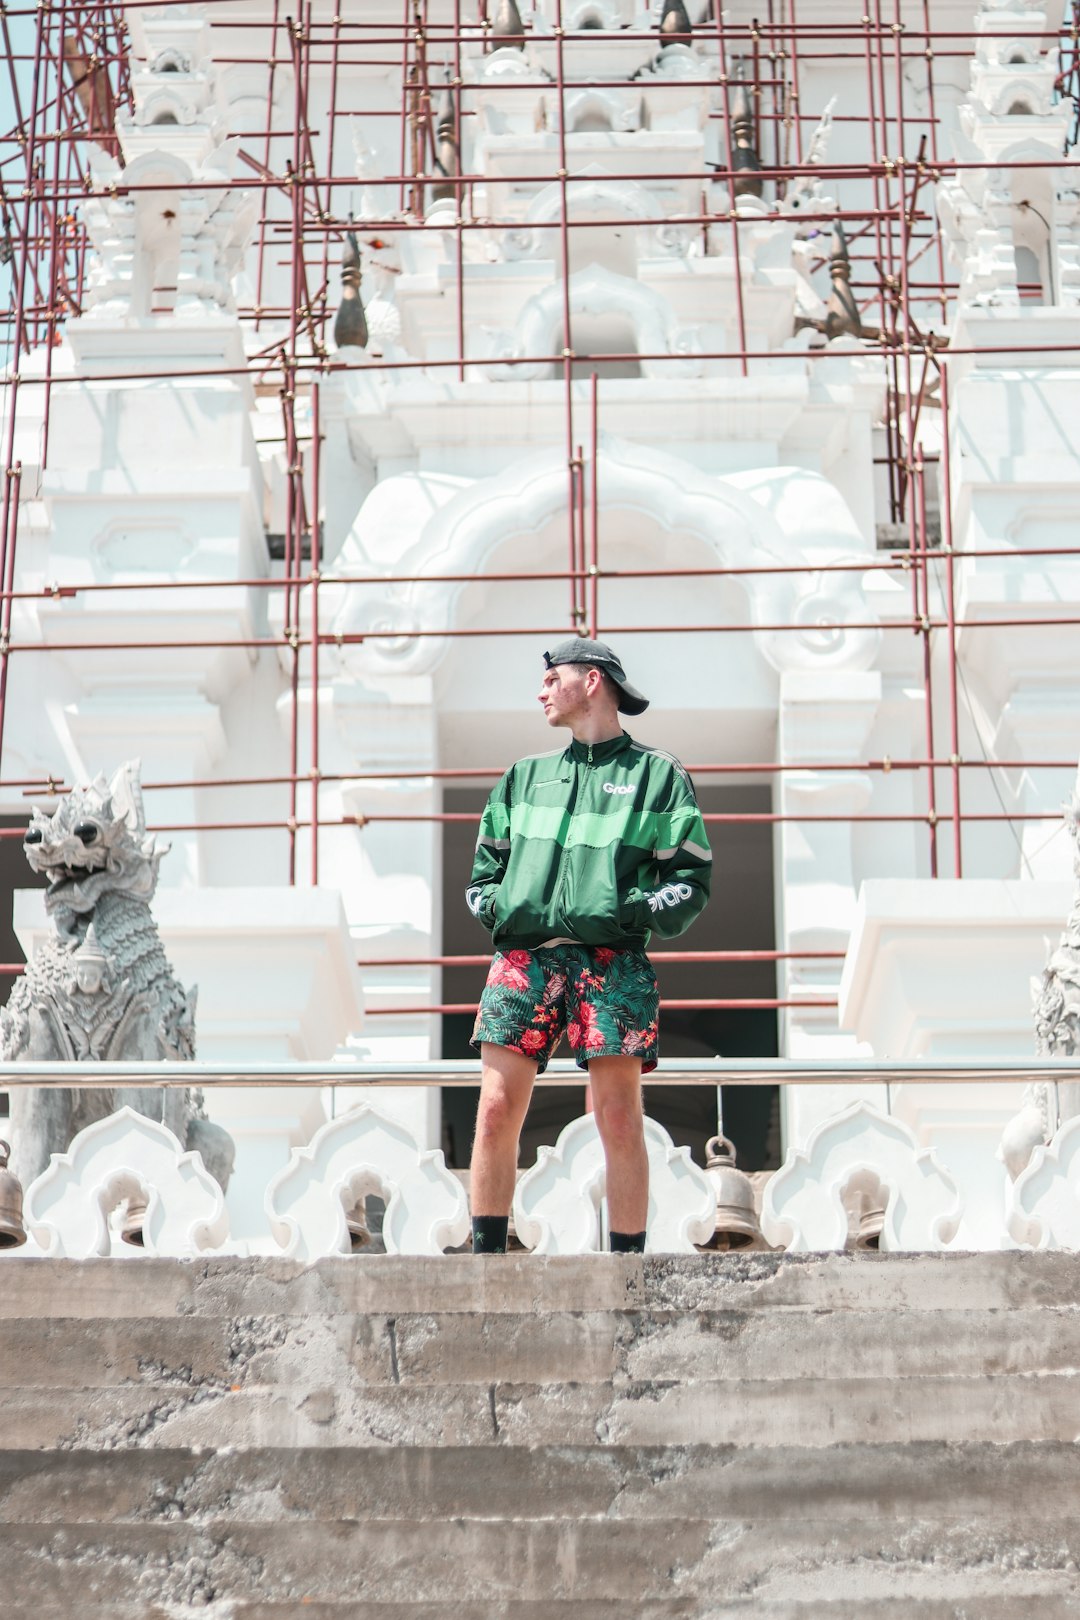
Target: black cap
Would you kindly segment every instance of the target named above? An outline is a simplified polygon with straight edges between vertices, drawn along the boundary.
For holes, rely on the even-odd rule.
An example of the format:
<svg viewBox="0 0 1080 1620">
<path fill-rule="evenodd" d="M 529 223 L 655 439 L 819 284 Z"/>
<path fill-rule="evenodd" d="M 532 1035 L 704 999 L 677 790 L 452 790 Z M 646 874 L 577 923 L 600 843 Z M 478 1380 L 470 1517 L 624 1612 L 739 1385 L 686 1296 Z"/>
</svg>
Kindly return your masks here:
<svg viewBox="0 0 1080 1620">
<path fill-rule="evenodd" d="M 567 664 L 587 664 L 603 669 L 619 690 L 618 710 L 633 715 L 644 713 L 650 702 L 628 682 L 620 660 L 608 645 L 600 641 L 579 637 L 575 637 L 557 645 L 552 651 L 543 653 L 546 668 Z"/>
</svg>

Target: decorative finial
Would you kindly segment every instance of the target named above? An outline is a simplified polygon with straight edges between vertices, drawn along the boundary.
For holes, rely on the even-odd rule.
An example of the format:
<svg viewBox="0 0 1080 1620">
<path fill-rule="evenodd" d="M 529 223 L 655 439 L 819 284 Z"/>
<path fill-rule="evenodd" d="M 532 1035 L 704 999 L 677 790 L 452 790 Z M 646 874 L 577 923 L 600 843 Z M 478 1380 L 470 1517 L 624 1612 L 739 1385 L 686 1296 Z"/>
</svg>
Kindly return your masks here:
<svg viewBox="0 0 1080 1620">
<path fill-rule="evenodd" d="M 673 44 L 688 45 L 692 44 L 692 25 L 683 0 L 666 0 L 659 24 L 662 50 Z"/>
<path fill-rule="evenodd" d="M 435 142 L 436 149 L 434 163 L 435 171 L 441 178 L 432 185 L 431 194 L 433 202 L 455 198 L 457 190 L 453 182 L 460 173 L 460 155 L 457 137 L 457 117 L 456 98 L 450 82 L 447 69 L 447 84 L 439 109 L 436 121 Z"/>
<path fill-rule="evenodd" d="M 491 35 L 495 48 L 524 49 L 524 29 L 521 15 L 515 0 L 499 0 L 492 27 Z"/>
<path fill-rule="evenodd" d="M 850 284 L 850 261 L 846 237 L 841 221 L 836 220 L 830 237 L 829 268 L 833 284 L 826 306 L 824 329 L 826 337 L 830 339 L 843 335 L 863 336 L 861 317 Z"/>
<path fill-rule="evenodd" d="M 763 193 L 763 182 L 758 176 L 761 166 L 760 158 L 754 143 L 754 119 L 752 103 L 745 83 L 741 77 L 735 81 L 730 97 L 729 106 L 732 142 L 732 165 L 734 173 L 733 189 L 735 197 L 746 196 L 762 197 Z"/>
<path fill-rule="evenodd" d="M 360 293 L 361 275 L 361 259 L 358 241 L 354 231 L 350 228 L 346 233 L 346 241 L 341 260 L 342 297 L 335 319 L 333 333 L 335 345 L 339 350 L 347 347 L 366 348 L 368 341 L 368 329 Z"/>
</svg>

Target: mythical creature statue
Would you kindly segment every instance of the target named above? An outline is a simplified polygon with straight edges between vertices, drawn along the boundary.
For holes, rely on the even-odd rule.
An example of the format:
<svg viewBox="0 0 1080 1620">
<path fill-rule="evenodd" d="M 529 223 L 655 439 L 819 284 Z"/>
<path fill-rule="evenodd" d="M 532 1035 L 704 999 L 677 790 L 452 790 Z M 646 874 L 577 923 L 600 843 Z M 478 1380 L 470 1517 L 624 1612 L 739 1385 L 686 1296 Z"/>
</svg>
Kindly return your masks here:
<svg viewBox="0 0 1080 1620">
<path fill-rule="evenodd" d="M 196 989 L 184 992 L 169 966 L 149 907 L 166 847 L 159 847 L 146 829 L 137 762 L 127 762 L 108 783 L 103 776 L 65 796 L 52 816 L 35 810 L 23 844 L 31 868 L 49 879 L 44 903 L 57 931 L 34 956 L 0 1014 L 0 1056 L 2 1060 L 101 1062 L 166 1059 L 187 1060 L 194 1058 Z M 203 1117 L 201 1095 L 189 1088 L 83 1089 L 13 1089 L 12 1120 L 17 1148 L 17 1169 L 26 1184 L 46 1167 L 53 1152 L 64 1152 L 75 1132 L 125 1104 L 168 1125 L 189 1148 L 197 1147 L 223 1186 L 231 1169 L 232 1139 Z"/>
<path fill-rule="evenodd" d="M 1040 980 L 1032 979 L 1036 1053 L 1043 1057 L 1080 1057 L 1080 792 L 1065 806 L 1064 821 L 1073 842 L 1073 868 L 1077 883 L 1073 905 L 1064 930 Z M 1021 1110 L 1005 1129 L 999 1151 L 1014 1179 L 1025 1167 L 1034 1146 L 1050 1140 L 1059 1124 L 1080 1112 L 1080 1084 L 1060 1081 L 1057 1086 L 1041 1081 L 1026 1086 Z"/>
</svg>

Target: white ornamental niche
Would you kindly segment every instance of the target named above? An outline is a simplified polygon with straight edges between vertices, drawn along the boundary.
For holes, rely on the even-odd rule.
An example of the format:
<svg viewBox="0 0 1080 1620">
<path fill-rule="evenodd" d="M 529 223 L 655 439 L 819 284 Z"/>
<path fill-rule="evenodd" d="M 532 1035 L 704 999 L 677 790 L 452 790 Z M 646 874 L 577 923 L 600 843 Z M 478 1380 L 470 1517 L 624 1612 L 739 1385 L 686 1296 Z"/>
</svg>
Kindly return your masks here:
<svg viewBox="0 0 1080 1620">
<path fill-rule="evenodd" d="M 435 1255 L 464 1243 L 469 1233 L 469 1212 L 462 1182 L 446 1168 L 441 1149 L 423 1150 L 406 1127 L 365 1103 L 321 1127 L 307 1146 L 294 1150 L 287 1167 L 274 1177 L 266 1191 L 265 1207 L 270 1229 L 284 1254 L 305 1261 L 352 1251 L 346 1216 L 372 1194 L 386 1203 L 382 1232 L 388 1254 Z"/>
<path fill-rule="evenodd" d="M 762 1231 L 768 1243 L 796 1252 L 839 1250 L 848 1245 L 851 1201 L 869 1198 L 885 1209 L 879 1246 L 885 1251 L 942 1249 L 955 1237 L 963 1201 L 955 1182 L 930 1149 L 920 1148 L 911 1130 L 860 1099 L 819 1124 L 809 1136 L 805 1148 L 790 1151 L 781 1169 L 766 1184 L 762 1213 Z"/>
<path fill-rule="evenodd" d="M 554 1147 L 540 1146 L 535 1165 L 518 1179 L 513 1208 L 514 1226 L 521 1242 L 539 1255 L 582 1254 L 606 1249 L 606 1171 L 604 1153 L 594 1114 L 579 1117 L 562 1130 Z M 665 1129 L 647 1116 L 644 1122 L 649 1169 L 649 1193 L 646 1250 L 653 1253 L 690 1253 L 713 1238 L 716 1222 L 716 1192 L 705 1172 L 692 1162 L 687 1146 L 676 1148 Z"/>
<path fill-rule="evenodd" d="M 126 1107 L 78 1132 L 65 1154 L 54 1155 L 48 1168 L 25 1190 L 24 1216 L 31 1242 L 23 1252 L 65 1258 L 150 1255 L 189 1258 L 220 1247 L 228 1237 L 229 1226 L 222 1189 L 205 1168 L 198 1152 L 187 1152 L 169 1128 Z M 146 1201 L 142 1249 L 125 1246 L 110 1229 L 109 1214 L 123 1199 Z"/>
</svg>

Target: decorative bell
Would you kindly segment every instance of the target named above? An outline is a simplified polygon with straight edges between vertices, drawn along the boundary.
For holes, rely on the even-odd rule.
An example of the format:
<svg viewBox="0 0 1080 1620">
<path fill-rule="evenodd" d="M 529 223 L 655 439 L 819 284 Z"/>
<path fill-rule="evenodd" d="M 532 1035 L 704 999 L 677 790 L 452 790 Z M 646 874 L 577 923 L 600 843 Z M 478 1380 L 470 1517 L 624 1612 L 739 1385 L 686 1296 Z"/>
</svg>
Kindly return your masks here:
<svg viewBox="0 0 1080 1620">
<path fill-rule="evenodd" d="M 710 1139 L 706 1149 L 706 1169 L 716 1191 L 717 1203 L 717 1218 L 715 1234 L 708 1247 L 726 1250 L 743 1248 L 761 1240 L 762 1236 L 755 1209 L 753 1188 L 748 1177 L 736 1168 L 736 1150 L 731 1141 L 722 1135 Z"/>
<path fill-rule="evenodd" d="M 863 1194 L 859 1200 L 857 1230 L 855 1235 L 854 1246 L 856 1250 L 878 1250 L 885 1217 L 885 1207 L 879 1196 Z"/>
<path fill-rule="evenodd" d="M 10 1147 L 6 1141 L 0 1141 L 0 1248 L 10 1248 L 20 1246 L 28 1240 L 22 1216 L 23 1195 L 21 1183 L 12 1171 L 7 1168 L 10 1155 Z"/>
<path fill-rule="evenodd" d="M 148 1211 L 148 1199 L 140 1193 L 129 1198 L 121 1224 L 120 1236 L 122 1241 L 132 1246 L 145 1247 L 144 1227 Z"/>
<path fill-rule="evenodd" d="M 371 1234 L 366 1222 L 366 1213 L 365 1200 L 361 1199 L 346 1215 L 346 1224 L 349 1235 L 351 1251 L 357 1253 L 371 1242 Z"/>
</svg>

